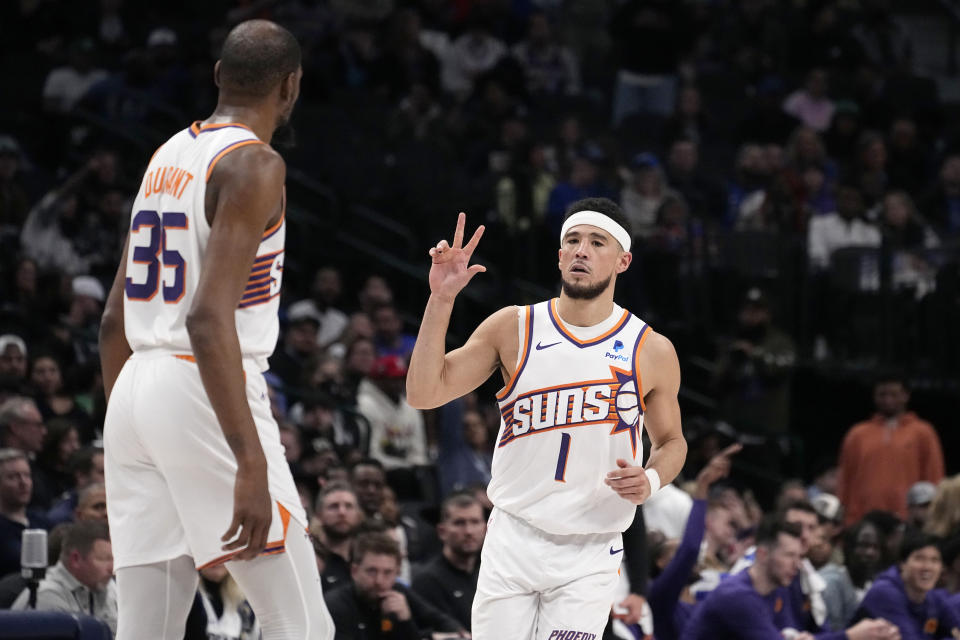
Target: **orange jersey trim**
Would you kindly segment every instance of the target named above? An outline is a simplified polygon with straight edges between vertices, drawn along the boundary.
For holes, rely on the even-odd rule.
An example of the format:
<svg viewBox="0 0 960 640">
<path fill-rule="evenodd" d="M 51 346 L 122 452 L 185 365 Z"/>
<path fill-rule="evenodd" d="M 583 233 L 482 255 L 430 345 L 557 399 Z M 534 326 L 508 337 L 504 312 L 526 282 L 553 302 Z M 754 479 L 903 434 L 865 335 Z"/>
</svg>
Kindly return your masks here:
<svg viewBox="0 0 960 640">
<path fill-rule="evenodd" d="M 499 401 L 510 395 L 515 387 L 520 374 L 528 359 L 532 341 L 533 321 L 533 311 L 532 306 L 525 306 L 525 312 L 524 327 L 523 350 L 517 364 L 514 372 L 502 391 L 495 396 Z"/>
<path fill-rule="evenodd" d="M 211 161 L 208 166 L 205 178 L 205 181 L 209 182 L 212 173 L 217 163 L 226 155 L 230 152 L 244 146 L 259 144 L 264 144 L 261 140 L 243 140 L 229 145 L 220 151 Z"/>
<path fill-rule="evenodd" d="M 280 516 L 283 528 L 281 540 L 267 543 L 264 549 L 258 556 L 273 555 L 285 552 L 285 542 L 291 517 L 290 513 L 281 503 L 277 502 L 278 511 Z M 203 569 L 219 565 L 229 561 L 244 550 L 240 549 L 221 556 L 197 568 Z"/>
<path fill-rule="evenodd" d="M 638 342 L 633 355 L 633 366 L 635 373 L 637 388 L 637 392 L 638 402 L 642 412 L 646 412 L 640 367 L 638 358 L 641 350 L 652 330 L 647 324 L 642 330 L 642 334 Z"/>
<path fill-rule="evenodd" d="M 558 298 L 550 299 L 550 306 L 549 310 L 556 327 L 565 337 L 578 346 L 590 346 L 599 343 L 618 332 L 624 327 L 630 316 L 629 310 L 624 310 L 623 314 L 611 329 L 601 335 L 585 340 L 581 340 L 576 337 L 567 329 L 558 312 L 557 307 Z"/>
</svg>

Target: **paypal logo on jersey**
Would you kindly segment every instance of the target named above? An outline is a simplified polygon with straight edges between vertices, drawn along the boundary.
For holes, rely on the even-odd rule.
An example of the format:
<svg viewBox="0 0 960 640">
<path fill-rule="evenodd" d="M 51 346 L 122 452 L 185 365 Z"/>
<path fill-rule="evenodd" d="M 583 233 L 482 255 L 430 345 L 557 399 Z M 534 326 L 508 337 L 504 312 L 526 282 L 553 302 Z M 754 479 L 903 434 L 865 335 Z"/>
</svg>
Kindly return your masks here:
<svg viewBox="0 0 960 640">
<path fill-rule="evenodd" d="M 624 348 L 624 344 L 619 340 L 615 340 L 613 347 L 613 353 L 607 351 L 604 355 L 604 357 L 612 359 L 616 361 L 623 362 L 628 362 L 628 357 L 620 353 Z"/>
</svg>

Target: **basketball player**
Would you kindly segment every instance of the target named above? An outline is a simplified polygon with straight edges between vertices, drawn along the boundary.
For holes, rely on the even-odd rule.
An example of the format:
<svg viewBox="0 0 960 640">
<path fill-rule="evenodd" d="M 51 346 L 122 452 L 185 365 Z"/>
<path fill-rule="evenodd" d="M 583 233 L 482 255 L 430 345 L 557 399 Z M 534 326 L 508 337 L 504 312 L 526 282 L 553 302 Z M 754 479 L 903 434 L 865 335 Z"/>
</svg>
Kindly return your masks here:
<svg viewBox="0 0 960 640">
<path fill-rule="evenodd" d="M 677 396 L 680 380 L 678 360 L 671 342 L 613 302 L 616 276 L 629 268 L 631 236 L 620 208 L 608 199 L 588 199 L 573 203 L 562 226 L 559 254 L 562 289 L 559 298 L 524 307 L 505 307 L 484 320 L 462 347 L 444 354 L 445 334 L 456 295 L 483 266 L 468 264 L 484 230 L 481 226 L 464 246 L 465 214 L 460 214 L 452 244 L 442 241 L 429 251 L 433 263 L 429 274 L 430 294 L 407 376 L 408 401 L 417 408 L 437 407 L 472 390 L 498 369 L 506 384 L 498 395 L 502 419 L 488 493 L 494 505 L 481 558 L 479 582 L 472 610 L 474 639 L 595 640 L 601 637 L 612 604 L 622 553 L 621 532 L 631 524 L 637 506 L 680 471 L 686 454 Z M 653 447 L 643 468 L 641 431 L 645 424 Z"/>
<path fill-rule="evenodd" d="M 214 115 L 175 134 L 152 156 L 134 204 L 127 246 L 105 308 L 100 340 L 103 377 L 108 404 L 105 426 L 105 472 L 118 587 L 119 640 L 181 638 L 197 585 L 197 569 L 225 563 L 255 611 L 265 638 L 333 638 L 333 626 L 324 605 L 312 548 L 306 536 L 307 520 L 285 459 L 262 375 L 277 339 L 279 294 L 284 255 L 284 160 L 268 145 L 277 127 L 287 123 L 298 95 L 301 76 L 299 45 L 288 31 L 271 22 L 258 20 L 241 23 L 228 34 L 214 72 L 220 98 Z"/>
</svg>

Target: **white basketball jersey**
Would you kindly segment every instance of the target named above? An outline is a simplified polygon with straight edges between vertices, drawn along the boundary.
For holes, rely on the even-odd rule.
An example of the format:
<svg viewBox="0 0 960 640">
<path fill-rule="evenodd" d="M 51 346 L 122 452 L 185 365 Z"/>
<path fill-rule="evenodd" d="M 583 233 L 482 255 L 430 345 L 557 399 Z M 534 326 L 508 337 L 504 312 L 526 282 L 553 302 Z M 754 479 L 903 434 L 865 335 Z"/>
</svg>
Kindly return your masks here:
<svg viewBox="0 0 960 640">
<path fill-rule="evenodd" d="M 150 161 L 132 210 L 125 287 L 124 312 L 126 338 L 133 351 L 161 349 L 184 354 L 192 353 L 185 322 L 201 277 L 200 271 L 210 231 L 205 212 L 206 185 L 217 162 L 231 151 L 252 144 L 263 144 L 248 126 L 232 123 L 205 125 L 195 123 L 172 137 L 157 150 Z M 245 290 L 235 314 L 240 346 L 244 357 L 255 359 L 262 370 L 267 370 L 267 359 L 274 349 L 279 333 L 278 318 L 279 298 L 284 255 L 285 215 L 264 233 Z"/>
<path fill-rule="evenodd" d="M 636 506 L 616 494 L 604 481 L 607 472 L 617 469 L 616 460 L 622 458 L 638 466 L 642 461 L 643 402 L 640 375 L 636 367 L 636 357 L 650 331 L 648 325 L 616 304 L 609 320 L 591 328 L 566 327 L 557 312 L 557 299 L 520 308 L 520 353 L 515 374 L 498 396 L 502 422 L 492 462 L 492 478 L 487 492 L 494 505 L 551 534 L 586 534 L 624 531 L 632 522 Z"/>
</svg>

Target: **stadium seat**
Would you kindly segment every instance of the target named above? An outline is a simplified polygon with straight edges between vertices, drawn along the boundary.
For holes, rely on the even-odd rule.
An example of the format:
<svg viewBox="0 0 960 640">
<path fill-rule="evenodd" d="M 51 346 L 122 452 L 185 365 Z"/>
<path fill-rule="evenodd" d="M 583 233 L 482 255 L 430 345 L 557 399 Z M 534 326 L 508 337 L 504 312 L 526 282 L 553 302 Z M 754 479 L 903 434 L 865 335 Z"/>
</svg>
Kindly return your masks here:
<svg viewBox="0 0 960 640">
<path fill-rule="evenodd" d="M 112 634 L 108 626 L 103 621 L 86 615 L 61 612 L 27 611 L 0 611 L 0 640 L 111 640 Z"/>
</svg>

